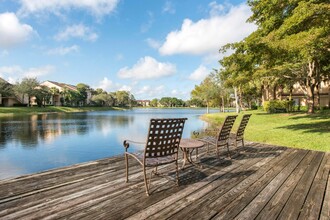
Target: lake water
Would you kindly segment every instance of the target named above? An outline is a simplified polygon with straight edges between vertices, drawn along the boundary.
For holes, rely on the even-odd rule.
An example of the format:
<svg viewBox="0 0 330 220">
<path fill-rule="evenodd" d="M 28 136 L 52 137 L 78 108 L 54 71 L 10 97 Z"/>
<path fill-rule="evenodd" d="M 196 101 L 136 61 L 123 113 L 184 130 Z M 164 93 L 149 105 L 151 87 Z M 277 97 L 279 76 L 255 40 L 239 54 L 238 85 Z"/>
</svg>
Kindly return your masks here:
<svg viewBox="0 0 330 220">
<path fill-rule="evenodd" d="M 192 132 L 207 127 L 206 123 L 198 118 L 205 113 L 205 109 L 131 109 L 133 110 L 119 111 L 94 112 L 67 114 L 49 114 L 22 116 L 16 117 L 0 118 L 0 179 L 5 179 L 70 165 L 109 157 L 123 154 L 124 150 L 122 143 L 124 139 L 136 140 L 144 142 L 147 134 L 150 118 L 188 117 L 185 125 L 183 136 L 185 138 L 189 138 Z M 144 146 L 130 146 L 130 151 L 135 151 L 142 150 Z"/>
</svg>

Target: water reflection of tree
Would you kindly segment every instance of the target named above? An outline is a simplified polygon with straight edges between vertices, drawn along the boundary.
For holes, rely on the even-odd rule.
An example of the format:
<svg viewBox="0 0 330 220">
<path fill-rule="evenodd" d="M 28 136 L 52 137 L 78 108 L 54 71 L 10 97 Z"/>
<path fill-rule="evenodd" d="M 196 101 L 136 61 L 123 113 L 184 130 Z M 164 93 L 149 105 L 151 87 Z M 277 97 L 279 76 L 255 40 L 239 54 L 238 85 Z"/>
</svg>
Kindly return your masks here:
<svg viewBox="0 0 330 220">
<path fill-rule="evenodd" d="M 96 127 L 98 130 L 102 130 L 102 129 L 111 125 L 112 128 L 121 127 L 127 127 L 131 123 L 134 121 L 134 117 L 132 116 L 113 115 L 97 115 L 93 121 L 95 121 L 96 125 Z"/>
<path fill-rule="evenodd" d="M 24 146 L 28 147 L 29 148 L 37 145 L 38 143 L 38 139 L 36 136 L 36 131 L 29 127 L 34 126 L 31 122 L 30 120 L 25 120 L 21 117 L 13 117 L 11 118 L 2 118 L 0 123 L 1 125 L 0 130 L 1 136 L 0 134 L 1 145 L 5 145 L 7 142 L 18 141 Z"/>
<path fill-rule="evenodd" d="M 135 117 L 131 116 L 111 115 L 90 115 L 87 113 L 83 113 L 79 114 L 45 114 L 26 116 L 19 116 L 2 118 L 0 122 L 0 145 L 3 149 L 8 142 L 18 142 L 25 148 L 30 148 L 37 147 L 40 142 L 54 139 L 58 136 L 75 134 L 80 135 L 85 135 L 95 128 L 98 130 L 109 129 L 107 128 L 125 127 L 132 123 Z"/>
</svg>

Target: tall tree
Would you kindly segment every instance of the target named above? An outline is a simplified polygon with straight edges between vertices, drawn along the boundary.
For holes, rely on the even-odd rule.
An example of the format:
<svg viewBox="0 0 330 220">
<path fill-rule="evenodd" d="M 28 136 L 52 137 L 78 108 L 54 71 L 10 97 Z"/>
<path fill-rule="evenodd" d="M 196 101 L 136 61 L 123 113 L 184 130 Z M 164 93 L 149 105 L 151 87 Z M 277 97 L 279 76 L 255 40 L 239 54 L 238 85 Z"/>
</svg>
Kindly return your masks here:
<svg viewBox="0 0 330 220">
<path fill-rule="evenodd" d="M 114 93 L 114 96 L 116 101 L 116 105 L 122 107 L 126 107 L 131 105 L 133 100 L 134 103 L 135 99 L 134 96 L 131 95 L 130 92 L 126 91 L 118 91 Z M 131 99 L 134 98 L 134 100 Z"/>
<path fill-rule="evenodd" d="M 328 0 L 301 0 L 283 1 L 277 0 L 273 1 L 267 0 L 249 0 L 248 3 L 251 7 L 253 14 L 248 21 L 255 22 L 258 26 L 258 32 L 263 42 L 267 44 L 273 51 L 282 51 L 282 56 L 274 57 L 276 62 L 274 66 L 290 69 L 294 72 L 298 74 L 297 79 L 300 79 L 299 82 L 306 87 L 308 98 L 308 113 L 314 113 L 314 93 L 315 89 L 320 83 L 322 79 L 329 78 L 329 70 L 330 36 L 330 5 Z M 300 78 L 301 74 L 304 77 Z"/>
<path fill-rule="evenodd" d="M 83 103 L 83 105 L 86 105 L 86 102 L 88 97 L 88 93 L 90 89 L 90 86 L 86 84 L 81 83 L 77 84 L 77 87 L 76 85 L 79 95 L 78 97 L 79 101 Z"/>
<path fill-rule="evenodd" d="M 49 89 L 49 93 L 53 96 L 51 97 L 52 99 L 52 104 L 55 105 L 56 104 L 55 101 L 55 95 L 61 94 L 60 93 L 59 89 L 55 88 L 57 87 L 52 87 Z"/>
<path fill-rule="evenodd" d="M 101 106 L 114 106 L 115 99 L 111 93 L 109 94 L 102 92 L 104 93 L 102 93 L 92 96 L 92 101 Z"/>
<path fill-rule="evenodd" d="M 153 107 L 158 107 L 158 102 L 160 101 L 156 98 L 152 99 L 150 102 L 150 106 Z"/>
<path fill-rule="evenodd" d="M 39 108 L 40 107 L 45 106 L 46 102 L 48 102 L 50 99 L 52 95 L 49 88 L 45 86 L 39 86 L 34 90 L 33 94 L 35 97 L 36 98 L 36 102 Z"/>
<path fill-rule="evenodd" d="M 195 99 L 199 99 L 205 103 L 207 108 L 207 115 L 209 112 L 209 108 L 212 101 L 213 100 L 218 97 L 218 92 L 219 88 L 213 77 L 210 75 L 209 75 L 202 81 L 200 85 L 195 85 L 194 91 L 193 89 L 191 92 L 192 98 Z"/>
<path fill-rule="evenodd" d="M 14 85 L 14 90 L 17 94 L 22 96 L 22 101 L 24 101 L 24 95 L 27 94 L 28 98 L 28 106 L 30 106 L 30 100 L 31 98 L 34 94 L 37 87 L 38 85 L 39 87 L 39 83 L 37 79 L 38 78 L 30 78 L 26 77 L 28 78 L 23 78 L 21 82 Z"/>
</svg>

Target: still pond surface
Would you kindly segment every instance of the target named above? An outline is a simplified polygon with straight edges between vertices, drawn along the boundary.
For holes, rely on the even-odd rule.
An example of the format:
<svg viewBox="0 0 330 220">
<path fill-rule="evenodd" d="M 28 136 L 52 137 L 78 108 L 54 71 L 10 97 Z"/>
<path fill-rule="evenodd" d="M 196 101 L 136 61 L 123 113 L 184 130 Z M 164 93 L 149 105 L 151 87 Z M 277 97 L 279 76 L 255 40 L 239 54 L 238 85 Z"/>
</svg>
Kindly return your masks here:
<svg viewBox="0 0 330 220">
<path fill-rule="evenodd" d="M 205 109 L 131 109 L 133 110 L 119 111 L 94 112 L 67 114 L 50 114 L 34 115 L 4 118 L 0 118 L 0 179 L 5 179 L 70 165 L 109 157 L 123 154 L 124 150 L 122 143 L 124 139 L 141 141 L 145 141 L 148 129 L 150 118 L 188 117 L 184 129 L 183 138 L 189 138 L 193 131 L 205 128 L 207 124 L 198 118 L 205 113 Z M 131 151 L 143 150 L 143 146 L 130 146 Z"/>
</svg>

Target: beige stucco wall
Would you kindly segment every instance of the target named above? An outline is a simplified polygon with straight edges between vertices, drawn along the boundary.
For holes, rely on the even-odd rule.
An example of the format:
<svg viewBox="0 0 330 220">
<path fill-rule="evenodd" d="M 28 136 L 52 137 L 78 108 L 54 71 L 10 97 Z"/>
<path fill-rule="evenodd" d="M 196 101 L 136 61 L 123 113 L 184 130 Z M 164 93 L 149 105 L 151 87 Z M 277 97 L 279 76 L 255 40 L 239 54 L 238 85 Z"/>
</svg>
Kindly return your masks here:
<svg viewBox="0 0 330 220">
<path fill-rule="evenodd" d="M 2 104 L 7 107 L 11 107 L 15 104 L 19 104 L 21 102 L 16 101 L 18 100 L 14 98 L 9 98 L 7 97 L 2 99 Z"/>
</svg>

